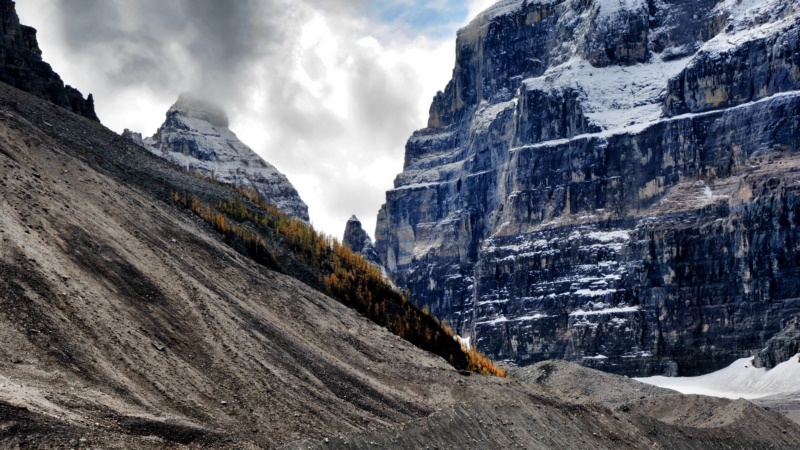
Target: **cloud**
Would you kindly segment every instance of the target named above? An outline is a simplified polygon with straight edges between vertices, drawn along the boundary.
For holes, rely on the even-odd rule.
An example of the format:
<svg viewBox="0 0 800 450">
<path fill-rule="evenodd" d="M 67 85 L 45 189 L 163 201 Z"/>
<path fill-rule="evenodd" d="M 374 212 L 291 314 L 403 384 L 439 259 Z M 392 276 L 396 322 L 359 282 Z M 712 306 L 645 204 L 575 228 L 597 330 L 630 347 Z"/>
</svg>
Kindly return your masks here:
<svg viewBox="0 0 800 450">
<path fill-rule="evenodd" d="M 248 0 L 227 1 L 205 0 L 27 0 L 16 4 L 23 22 L 37 27 L 44 57 L 68 83 L 94 96 L 102 123 L 118 132 L 127 127 L 151 135 L 163 121 L 165 112 L 182 91 L 199 91 L 225 108 L 231 119 L 231 127 L 243 141 L 286 174 L 309 205 L 312 222 L 330 234 L 340 235 L 349 216 L 357 213 L 368 232 L 373 233 L 376 214 L 397 173 L 402 169 L 405 141 L 414 130 L 425 126 L 430 101 L 437 90 L 443 89 L 453 69 L 455 30 L 478 3 L 465 4 L 455 0 Z"/>
</svg>

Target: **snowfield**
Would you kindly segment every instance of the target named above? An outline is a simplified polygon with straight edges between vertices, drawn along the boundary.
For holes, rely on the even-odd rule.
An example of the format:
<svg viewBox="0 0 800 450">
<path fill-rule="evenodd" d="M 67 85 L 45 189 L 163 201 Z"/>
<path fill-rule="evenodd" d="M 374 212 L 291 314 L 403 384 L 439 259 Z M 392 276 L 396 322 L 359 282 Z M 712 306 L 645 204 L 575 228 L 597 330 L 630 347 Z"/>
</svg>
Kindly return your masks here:
<svg viewBox="0 0 800 450">
<path fill-rule="evenodd" d="M 755 368 L 752 364 L 753 358 L 744 358 L 736 361 L 728 367 L 709 374 L 695 377 L 667 377 L 659 376 L 643 378 L 634 378 L 638 381 L 656 386 L 675 390 L 685 394 L 695 394 L 734 399 L 753 399 L 781 394 L 800 393 L 800 353 L 787 361 L 770 370 L 762 368 Z"/>
</svg>

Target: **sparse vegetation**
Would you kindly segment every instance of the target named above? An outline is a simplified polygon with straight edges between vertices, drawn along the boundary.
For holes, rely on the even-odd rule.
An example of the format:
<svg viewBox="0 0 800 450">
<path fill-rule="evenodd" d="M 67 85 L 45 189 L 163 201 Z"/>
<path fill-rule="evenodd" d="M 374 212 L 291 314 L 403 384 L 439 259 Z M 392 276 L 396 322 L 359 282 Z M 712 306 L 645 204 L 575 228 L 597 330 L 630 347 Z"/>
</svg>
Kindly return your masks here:
<svg viewBox="0 0 800 450">
<path fill-rule="evenodd" d="M 280 269 L 273 245 L 283 246 L 295 257 L 319 275 L 314 286 L 416 346 L 434 353 L 448 360 L 454 367 L 488 375 L 505 376 L 504 370 L 498 368 L 486 357 L 473 349 L 463 348 L 450 328 L 410 302 L 408 293 L 401 293 L 384 280 L 379 269 L 338 241 L 317 231 L 312 226 L 283 214 L 272 204 L 263 200 L 253 188 L 236 188 L 234 196 L 212 207 L 201 202 L 194 195 L 190 198 L 183 194 L 173 193 L 172 201 L 191 210 L 227 239 L 242 244 L 248 255 L 257 262 L 271 268 Z"/>
</svg>

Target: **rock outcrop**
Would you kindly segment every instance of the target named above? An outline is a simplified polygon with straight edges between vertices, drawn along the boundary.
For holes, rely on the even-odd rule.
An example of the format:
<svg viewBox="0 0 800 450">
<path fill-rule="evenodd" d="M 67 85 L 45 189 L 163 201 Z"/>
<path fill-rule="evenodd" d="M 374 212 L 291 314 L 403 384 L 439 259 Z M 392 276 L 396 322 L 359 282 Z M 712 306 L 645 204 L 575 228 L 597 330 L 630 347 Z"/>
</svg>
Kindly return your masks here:
<svg viewBox="0 0 800 450">
<path fill-rule="evenodd" d="M 354 214 L 347 222 L 342 242 L 354 252 L 361 254 L 367 261 L 381 268 L 381 263 L 371 238 L 363 228 L 359 219 Z"/>
<path fill-rule="evenodd" d="M 125 130 L 124 136 L 148 149 L 153 153 L 189 170 L 208 176 L 212 176 L 219 181 L 241 187 L 252 187 L 265 199 L 276 205 L 279 210 L 303 221 L 309 221 L 308 208 L 286 176 L 243 143 L 238 138 L 228 127 L 228 117 L 220 107 L 184 93 L 167 113 L 165 122 L 152 137 L 144 138 L 140 134 Z"/>
<path fill-rule="evenodd" d="M 785 329 L 773 337 L 767 342 L 766 346 L 754 355 L 753 363 L 754 367 L 771 369 L 800 353 L 800 321 L 796 318 L 789 323 Z"/>
<path fill-rule="evenodd" d="M 690 375 L 713 371 L 760 349 L 800 311 L 800 198 L 798 145 L 800 138 L 800 48 L 800 3 L 795 0 L 555 1 L 503 0 L 458 32 L 453 80 L 433 100 L 427 129 L 416 132 L 407 143 L 404 167 L 379 214 L 375 240 L 379 256 L 395 281 L 489 356 L 523 365 L 555 357 L 626 375 Z"/>
<path fill-rule="evenodd" d="M 42 60 L 42 53 L 38 45 L 35 28 L 21 25 L 15 7 L 15 2 L 11 0 L 0 0 L 0 25 L 2 29 L 0 36 L 0 80 L 17 88 L 30 93 L 74 112 L 95 121 L 99 121 L 94 109 L 94 100 L 91 94 L 85 99 L 78 90 L 70 86 L 65 86 L 59 75 L 53 71 L 50 65 Z"/>
</svg>

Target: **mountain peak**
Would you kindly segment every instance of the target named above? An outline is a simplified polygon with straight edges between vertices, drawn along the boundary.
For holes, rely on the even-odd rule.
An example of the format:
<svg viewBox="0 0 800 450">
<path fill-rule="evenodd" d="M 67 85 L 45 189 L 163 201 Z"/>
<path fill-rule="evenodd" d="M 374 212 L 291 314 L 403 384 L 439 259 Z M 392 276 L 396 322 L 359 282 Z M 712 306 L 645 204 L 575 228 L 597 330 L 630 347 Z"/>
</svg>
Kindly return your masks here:
<svg viewBox="0 0 800 450">
<path fill-rule="evenodd" d="M 343 243 L 347 246 L 354 252 L 359 253 L 368 261 L 378 267 L 382 267 L 380 260 L 376 251 L 372 240 L 365 230 L 363 229 L 360 220 L 353 214 L 347 222 L 343 238 Z"/>
<path fill-rule="evenodd" d="M 184 92 L 167 112 L 165 121 L 154 136 L 142 139 L 139 134 L 127 131 L 124 136 L 155 154 L 191 171 L 214 177 L 221 182 L 241 187 L 252 187 L 266 200 L 276 205 L 279 210 L 302 221 L 309 221 L 308 208 L 286 176 L 242 142 L 228 127 L 228 117 L 218 104 Z"/>
<path fill-rule="evenodd" d="M 176 102 L 169 110 L 169 113 L 178 112 L 185 116 L 205 121 L 216 127 L 228 128 L 229 124 L 229 119 L 223 108 L 217 104 L 199 97 L 194 94 L 186 92 L 181 94 Z"/>
</svg>

